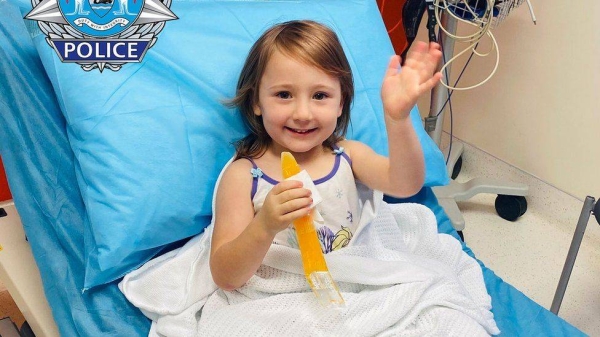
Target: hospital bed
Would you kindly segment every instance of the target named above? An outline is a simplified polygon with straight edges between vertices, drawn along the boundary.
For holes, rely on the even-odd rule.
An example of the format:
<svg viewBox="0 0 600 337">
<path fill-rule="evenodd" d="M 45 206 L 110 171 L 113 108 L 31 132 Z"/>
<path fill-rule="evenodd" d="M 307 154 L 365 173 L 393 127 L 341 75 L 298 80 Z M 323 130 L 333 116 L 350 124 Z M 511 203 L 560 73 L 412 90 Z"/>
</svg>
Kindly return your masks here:
<svg viewBox="0 0 600 337">
<path fill-rule="evenodd" d="M 0 149 L 14 199 L 27 239 L 22 237 L 20 246 L 30 245 L 55 325 L 38 317 L 49 317 L 43 305 L 19 303 L 20 308 L 30 308 L 33 313 L 26 313 L 26 318 L 35 320 L 31 326 L 39 336 L 56 334 L 56 328 L 62 336 L 143 336 L 148 334 L 151 322 L 124 298 L 116 285 L 121 276 L 153 257 L 181 244 L 207 224 L 207 216 L 200 214 L 175 217 L 184 218 L 177 228 L 161 222 L 166 230 L 158 232 L 140 222 L 129 234 L 128 250 L 120 256 L 105 256 L 111 243 L 93 246 L 107 236 L 104 230 L 113 225 L 108 219 L 110 209 L 99 209 L 91 194 L 100 187 L 91 184 L 88 173 L 112 163 L 129 168 L 130 160 L 107 148 L 96 149 L 112 157 L 89 164 L 84 142 L 102 127 L 93 116 L 77 117 L 73 114 L 77 107 L 72 101 L 85 94 L 90 103 L 100 109 L 114 103 L 114 99 L 129 108 L 142 105 L 150 115 L 152 109 L 143 105 L 159 94 L 140 85 L 142 99 L 128 105 L 125 96 L 95 103 L 94 97 L 103 97 L 103 82 L 126 77 L 119 87 L 128 93 L 127 85 L 143 72 L 147 76 L 144 81 L 159 80 L 174 73 L 191 75 L 181 78 L 174 93 L 192 94 L 186 88 L 193 88 L 199 96 L 230 95 L 206 86 L 213 83 L 198 80 L 195 66 L 211 66 L 209 62 L 242 62 L 244 53 L 237 50 L 235 45 L 226 45 L 227 53 L 219 60 L 197 58 L 208 64 L 176 64 L 170 57 L 177 57 L 194 43 L 202 44 L 203 48 L 217 47 L 231 27 L 209 11 L 231 14 L 244 34 L 266 28 L 266 24 L 293 18 L 304 13 L 311 18 L 315 15 L 334 25 L 338 32 L 354 67 L 356 84 L 368 78 L 371 71 L 378 71 L 378 50 L 366 49 L 373 40 L 381 39 L 379 47 L 392 51 L 385 32 L 374 1 L 362 0 L 347 2 L 343 11 L 339 1 L 302 1 L 174 1 L 171 8 L 180 18 L 176 21 L 167 23 L 157 42 L 142 64 L 130 64 L 115 72 L 85 72 L 74 64 L 62 64 L 32 22 L 24 23 L 21 18 L 32 7 L 18 2 L 0 2 L 0 89 Z M 571 325 L 534 302 L 502 279 L 480 261 L 487 289 L 492 299 L 494 316 L 504 336 L 561 335 L 584 335 Z M 439 231 L 459 238 L 432 191 L 431 185 L 447 183 L 447 176 L 433 177 L 438 154 L 428 146 L 426 160 L 428 185 L 413 197 L 405 199 L 386 198 L 390 202 L 416 202 L 428 206 L 436 215 Z M 145 174 L 147 167 L 157 170 L 175 159 L 180 167 L 186 162 L 174 154 L 165 161 L 155 159 L 167 151 L 154 143 L 151 149 L 136 149 L 143 161 L 133 163 L 135 170 L 101 177 L 100 181 L 111 181 L 110 188 L 99 194 L 111 195 L 113 199 L 103 200 L 100 206 L 117 202 L 130 191 L 115 191 L 114 176 Z M 381 142 L 381 119 L 368 120 L 355 119 L 349 136 L 366 141 L 379 152 L 386 153 L 385 141 Z M 163 193 L 160 203 L 174 201 L 171 208 L 187 202 L 168 186 L 194 185 L 192 181 L 178 182 L 177 176 L 161 176 L 149 186 L 137 186 L 143 194 Z M 17 285 L 31 275 L 22 276 L 10 266 L 24 264 L 32 267 L 31 254 L 6 254 L 0 261 L 9 278 Z M 203 157 L 207 163 L 193 162 L 207 170 L 217 170 L 233 152 Z M 378 87 L 366 87 L 357 96 L 356 105 L 369 104 L 378 97 Z M 207 75 L 211 82 L 232 81 L 238 73 L 225 74 L 222 67 Z M 186 29 L 197 33 L 200 26 L 205 36 L 186 35 L 188 45 L 176 47 L 174 31 L 185 34 Z M 176 110 L 186 128 L 193 122 L 189 114 L 193 110 L 182 94 L 183 111 Z M 70 93 L 64 87 L 80 84 L 79 79 L 88 84 L 86 93 Z M 234 124 L 223 133 L 230 137 L 237 137 L 244 125 Z M 74 121 L 78 118 L 80 123 L 94 122 L 84 133 Z M 147 204 L 145 209 L 155 215 L 163 206 Z M 131 139 L 153 139 L 153 134 L 133 134 Z M 215 117 L 211 122 L 218 132 L 224 122 Z M 103 228 L 96 227 L 99 213 L 106 222 Z M 419 128 L 420 120 L 416 108 L 411 115 Z M 205 194 L 212 195 L 212 185 L 204 183 Z M 204 139 L 203 150 L 217 145 Z M 178 132 L 189 132 L 185 129 L 168 130 L 176 138 Z M 163 94 L 170 98 L 173 88 L 165 87 Z M 194 200 L 193 209 L 200 209 L 201 200 Z M 212 16 L 217 29 L 208 30 Z M 117 240 L 119 233 L 111 232 L 107 237 Z M 463 243 L 463 250 L 473 256 L 472 251 Z M 272 17 L 261 21 L 265 13 L 271 13 Z M 132 228 L 108 228 L 118 232 Z M 357 27 L 344 26 L 343 19 Z M 111 117 L 109 113 L 102 111 L 102 118 Z M 156 240 L 168 240 L 157 247 Z M 190 6 L 201 6 L 197 13 Z M 429 140 L 421 138 L 424 148 Z M 88 95 L 93 87 L 97 95 Z M 439 172 L 445 172 L 443 160 Z M 19 231 L 18 225 L 8 231 Z M 372 28 L 367 32 L 362 23 Z"/>
</svg>

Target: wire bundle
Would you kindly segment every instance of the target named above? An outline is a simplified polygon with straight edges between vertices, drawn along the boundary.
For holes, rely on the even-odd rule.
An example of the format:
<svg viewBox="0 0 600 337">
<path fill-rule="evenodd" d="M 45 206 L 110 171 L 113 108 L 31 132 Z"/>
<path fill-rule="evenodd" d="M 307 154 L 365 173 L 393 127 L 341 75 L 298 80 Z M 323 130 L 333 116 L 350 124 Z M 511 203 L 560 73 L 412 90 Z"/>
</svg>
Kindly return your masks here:
<svg viewBox="0 0 600 337">
<path fill-rule="evenodd" d="M 475 55 L 482 57 L 486 57 L 493 53 L 495 54 L 495 64 L 493 69 L 489 75 L 483 80 L 477 84 L 466 87 L 462 87 L 450 86 L 447 81 L 441 80 L 442 85 L 451 90 L 469 90 L 480 86 L 488 81 L 496 73 L 499 63 L 499 52 L 498 45 L 494 36 L 491 32 L 491 29 L 496 27 L 507 17 L 511 10 L 519 6 L 524 2 L 527 1 L 534 24 L 536 21 L 531 4 L 529 0 L 434 0 L 435 17 L 440 29 L 449 37 L 454 39 L 458 42 L 467 43 L 468 46 L 449 60 L 445 62 L 441 70 L 442 71 L 459 57 L 470 51 Z M 444 11 L 457 20 L 478 28 L 473 34 L 461 36 L 449 32 L 441 23 L 441 13 Z M 491 42 L 491 47 L 489 51 L 485 53 L 478 52 L 476 49 L 482 38 L 487 36 Z"/>
<path fill-rule="evenodd" d="M 445 62 L 441 69 L 442 72 L 459 57 L 468 52 L 481 57 L 489 56 L 492 52 L 496 55 L 494 69 L 486 78 L 477 84 L 466 87 L 456 87 L 456 84 L 452 86 L 448 83 L 448 79 L 442 78 L 440 82 L 447 88 L 453 90 L 469 90 L 482 85 L 488 81 L 495 73 L 498 67 L 499 61 L 499 52 L 498 45 L 495 38 L 491 32 L 491 28 L 494 21 L 494 4 L 495 0 L 454 0 L 435 0 L 434 3 L 436 19 L 440 30 L 444 32 L 448 37 L 454 39 L 455 41 L 468 44 L 468 46 Z M 460 36 L 449 32 L 441 23 L 441 16 L 442 10 L 457 20 L 478 28 L 475 32 L 471 34 Z M 482 39 L 487 36 L 491 41 L 491 49 L 485 53 L 478 52 L 476 49 Z"/>
</svg>

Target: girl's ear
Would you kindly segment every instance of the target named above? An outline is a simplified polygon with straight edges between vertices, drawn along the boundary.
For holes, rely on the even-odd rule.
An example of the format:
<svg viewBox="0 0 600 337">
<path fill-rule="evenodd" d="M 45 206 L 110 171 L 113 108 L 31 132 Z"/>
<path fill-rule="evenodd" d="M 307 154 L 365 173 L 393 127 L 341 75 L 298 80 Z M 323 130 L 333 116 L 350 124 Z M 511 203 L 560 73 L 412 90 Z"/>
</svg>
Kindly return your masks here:
<svg viewBox="0 0 600 337">
<path fill-rule="evenodd" d="M 340 105 L 337 115 L 337 117 L 340 117 L 342 115 L 343 109 L 343 102 L 341 102 Z"/>
<path fill-rule="evenodd" d="M 260 116 L 262 115 L 262 111 L 259 105 L 258 104 L 254 104 L 253 107 L 253 111 L 256 116 Z"/>
</svg>

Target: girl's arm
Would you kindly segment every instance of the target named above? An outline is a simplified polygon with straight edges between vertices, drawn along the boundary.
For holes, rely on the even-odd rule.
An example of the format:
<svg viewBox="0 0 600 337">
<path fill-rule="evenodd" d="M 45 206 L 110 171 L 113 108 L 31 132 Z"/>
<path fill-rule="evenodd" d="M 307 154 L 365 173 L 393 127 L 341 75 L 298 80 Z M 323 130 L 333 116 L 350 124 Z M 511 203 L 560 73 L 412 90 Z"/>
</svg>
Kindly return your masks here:
<svg viewBox="0 0 600 337">
<path fill-rule="evenodd" d="M 217 190 L 215 210 L 215 221 L 211 246 L 210 266 L 213 279 L 218 286 L 225 290 L 233 290 L 245 284 L 260 266 L 276 234 L 287 227 L 293 220 L 307 214 L 311 203 L 310 190 L 302 188 L 302 183 L 298 181 L 285 181 L 275 186 L 267 196 L 261 210 L 255 215 L 251 198 L 252 178 L 250 174 L 251 164 L 246 160 L 239 160 L 232 163 L 225 171 Z"/>
<path fill-rule="evenodd" d="M 404 65 L 399 72 L 400 60 L 399 56 L 392 57 L 383 81 L 381 93 L 385 116 L 386 129 L 388 134 L 389 158 L 378 155 L 372 149 L 365 145 L 357 142 L 345 142 L 352 160 L 354 173 L 357 178 L 371 188 L 379 190 L 387 194 L 398 197 L 408 197 L 418 192 L 424 183 L 424 159 L 420 143 L 411 123 L 410 112 L 420 95 L 432 89 L 442 76 L 440 72 L 433 74 L 441 57 L 441 52 L 437 43 L 426 44 L 421 42 L 416 44 L 413 50 L 409 53 Z"/>
</svg>

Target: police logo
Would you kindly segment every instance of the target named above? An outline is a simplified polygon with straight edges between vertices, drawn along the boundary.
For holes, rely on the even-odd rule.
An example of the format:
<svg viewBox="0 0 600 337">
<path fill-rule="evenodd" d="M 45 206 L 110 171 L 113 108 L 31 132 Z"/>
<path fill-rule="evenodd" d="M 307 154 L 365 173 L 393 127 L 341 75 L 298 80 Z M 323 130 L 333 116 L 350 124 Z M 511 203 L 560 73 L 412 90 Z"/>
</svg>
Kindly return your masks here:
<svg viewBox="0 0 600 337">
<path fill-rule="evenodd" d="M 79 64 L 86 72 L 97 68 L 101 72 L 107 68 L 116 72 L 125 64 L 131 62 L 140 62 L 148 49 L 156 43 L 158 34 L 163 30 L 166 21 L 179 19 L 169 8 L 172 0 L 32 0 L 33 8 L 24 18 L 37 21 L 41 31 L 45 33 L 47 42 L 57 53 L 62 62 Z"/>
</svg>

